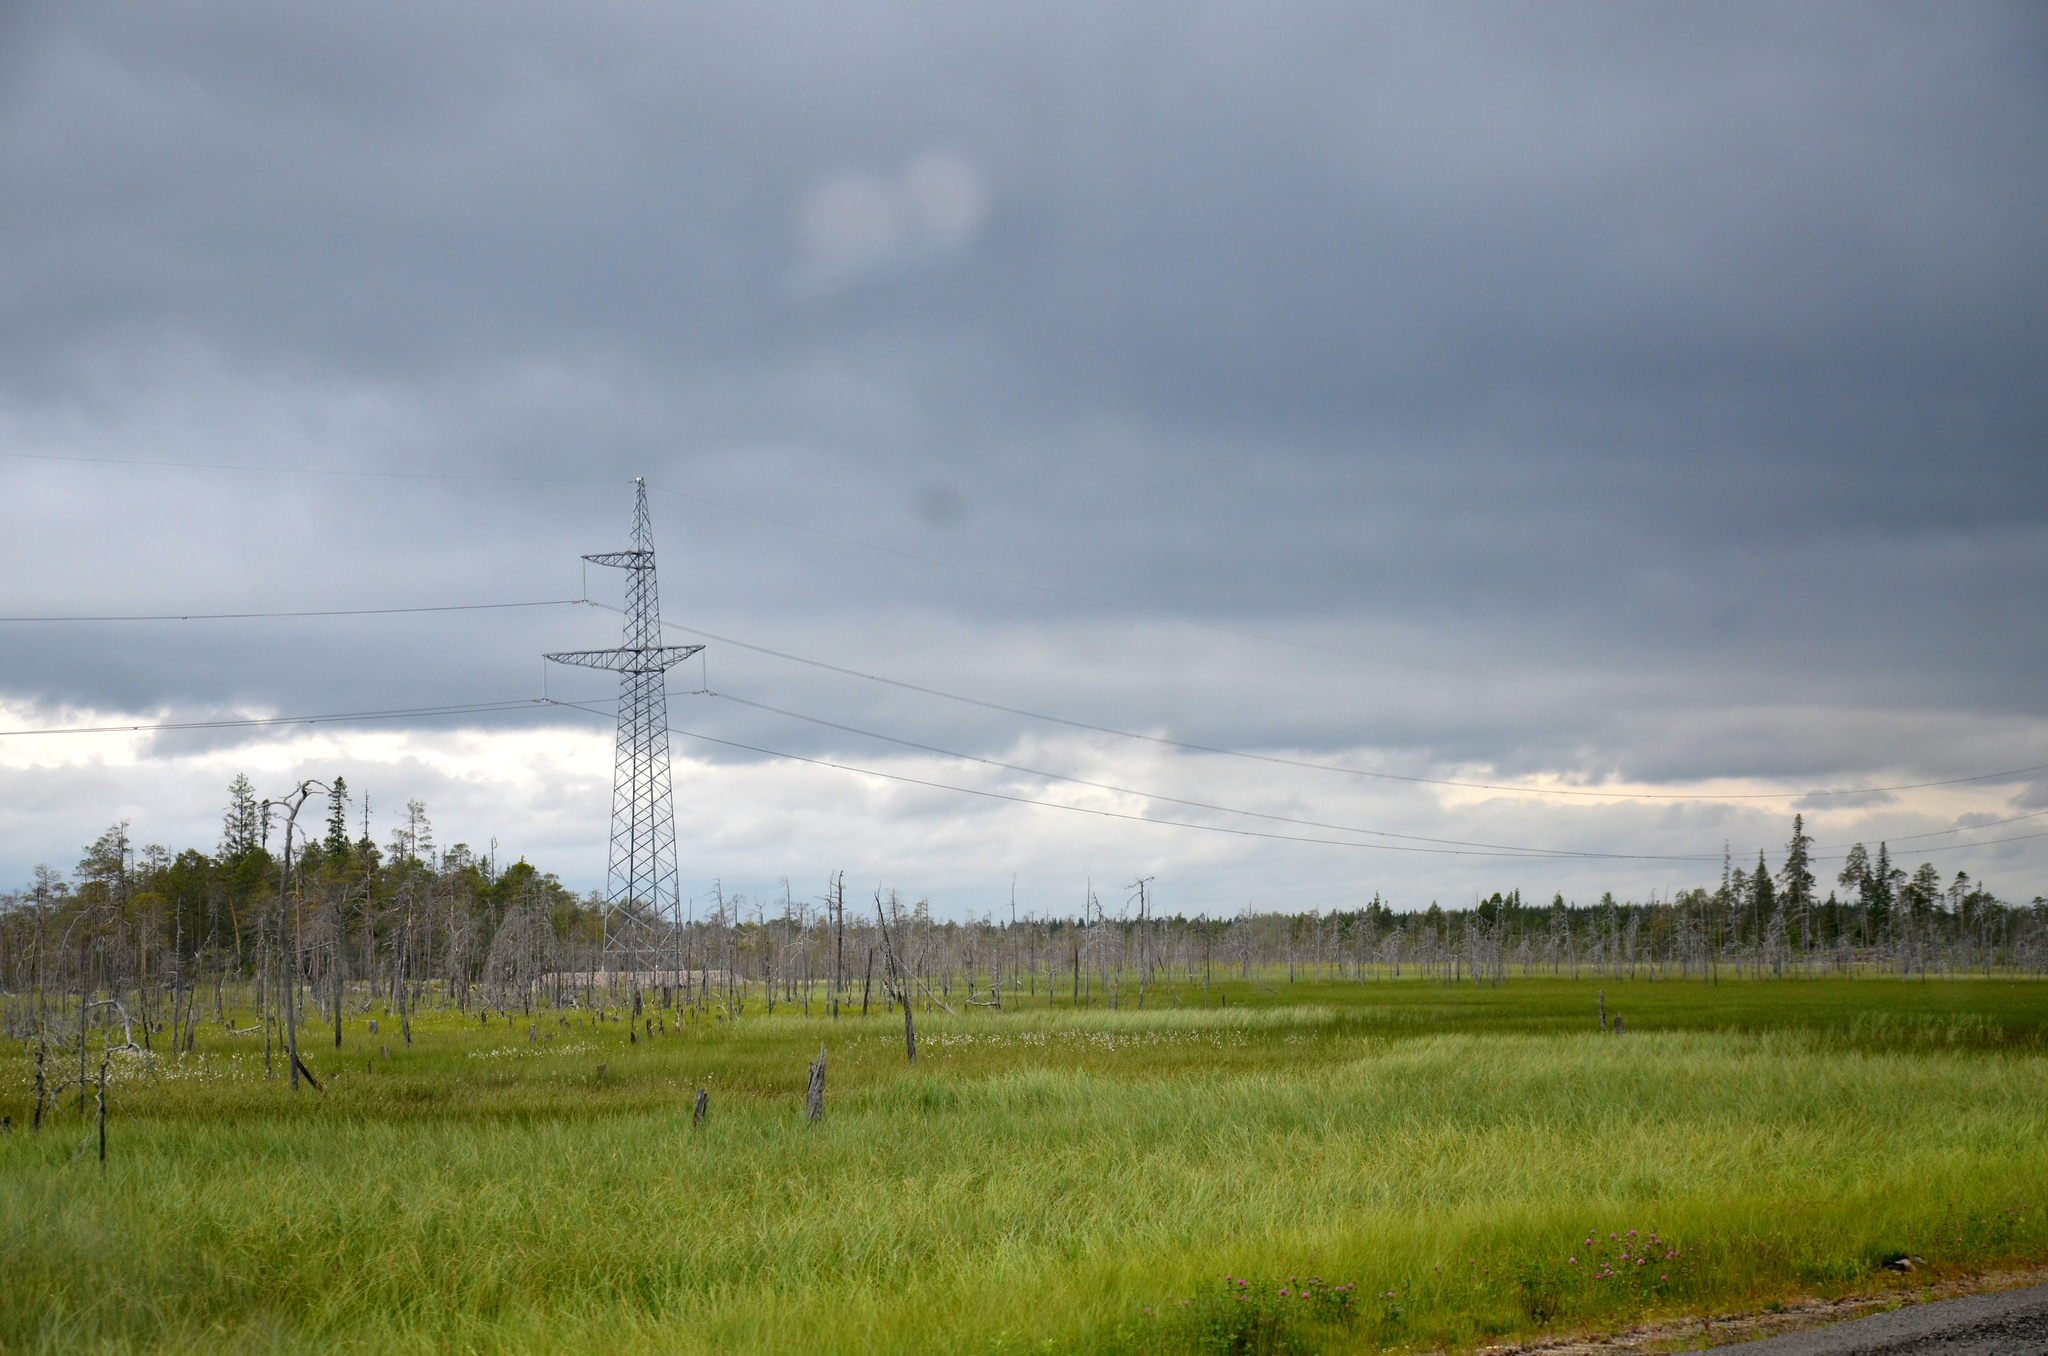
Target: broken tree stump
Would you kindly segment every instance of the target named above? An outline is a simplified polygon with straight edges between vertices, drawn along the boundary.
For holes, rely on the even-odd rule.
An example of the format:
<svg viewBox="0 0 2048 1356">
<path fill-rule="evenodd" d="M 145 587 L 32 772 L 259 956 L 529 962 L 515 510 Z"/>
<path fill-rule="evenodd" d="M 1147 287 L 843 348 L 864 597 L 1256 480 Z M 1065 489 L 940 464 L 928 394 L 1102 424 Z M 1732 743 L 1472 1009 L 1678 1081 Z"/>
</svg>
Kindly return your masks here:
<svg viewBox="0 0 2048 1356">
<path fill-rule="evenodd" d="M 806 1100 L 806 1118 L 808 1123 L 816 1125 L 822 1118 L 826 1057 L 825 1047 L 822 1043 L 817 1060 L 809 1066 Z"/>
</svg>

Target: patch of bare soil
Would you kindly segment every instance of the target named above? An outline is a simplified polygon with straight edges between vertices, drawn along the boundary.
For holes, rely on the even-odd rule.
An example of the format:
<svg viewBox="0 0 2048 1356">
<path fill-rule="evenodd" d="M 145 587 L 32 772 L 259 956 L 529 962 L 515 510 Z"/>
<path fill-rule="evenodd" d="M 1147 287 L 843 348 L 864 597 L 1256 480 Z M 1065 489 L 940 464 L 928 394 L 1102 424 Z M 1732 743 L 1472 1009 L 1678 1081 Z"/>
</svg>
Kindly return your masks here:
<svg viewBox="0 0 2048 1356">
<path fill-rule="evenodd" d="M 1819 1327 L 1909 1305 L 2048 1283 L 2048 1265 L 2021 1270 L 1929 1280 L 1916 1285 L 1910 1277 L 1901 1278 L 1905 1283 L 1881 1291 L 1827 1299 L 1809 1297 L 1787 1301 L 1767 1310 L 1656 1320 L 1608 1333 L 1591 1333 L 1477 1348 L 1473 1356 L 1614 1356 L 1618 1353 L 1667 1353 L 1730 1346 L 1800 1330 Z"/>
</svg>

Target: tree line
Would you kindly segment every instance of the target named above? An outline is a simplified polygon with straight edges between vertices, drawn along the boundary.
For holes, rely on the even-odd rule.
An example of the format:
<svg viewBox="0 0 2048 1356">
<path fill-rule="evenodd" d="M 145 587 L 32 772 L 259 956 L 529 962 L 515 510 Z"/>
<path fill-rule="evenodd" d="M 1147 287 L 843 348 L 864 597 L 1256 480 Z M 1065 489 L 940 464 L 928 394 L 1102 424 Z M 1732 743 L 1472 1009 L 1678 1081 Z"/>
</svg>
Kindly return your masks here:
<svg viewBox="0 0 2048 1356">
<path fill-rule="evenodd" d="M 214 853 L 134 845 L 124 822 L 88 846 L 71 877 L 40 867 L 29 887 L 0 898 L 0 981 L 12 1034 L 50 1036 L 80 1056 L 92 1030 L 145 1052 L 190 1049 L 199 1021 L 260 1023 L 266 1044 L 316 1022 L 339 1043 L 343 1017 L 378 1008 L 410 1039 L 410 1014 L 424 1004 L 464 1011 L 586 1007 L 642 1013 L 646 1005 L 734 1019 L 787 1006 L 820 1015 L 901 1007 L 1145 1006 L 1162 985 L 1208 990 L 1222 980 L 1367 981 L 1405 976 L 1499 984 L 1515 973 L 1658 978 L 2048 972 L 2048 901 L 2007 904 L 1960 871 L 1946 881 L 1930 864 L 1906 873 L 1884 845 L 1854 848 L 1823 898 L 1800 816 L 1778 866 L 1724 863 L 1719 883 L 1640 901 L 1529 902 L 1514 888 L 1453 907 L 1395 911 L 1376 893 L 1357 908 L 1324 913 L 1161 916 L 1142 880 L 1106 904 L 1091 887 L 1073 912 L 940 920 L 928 903 L 881 889 L 849 902 L 842 873 L 815 896 L 752 899 L 715 887 L 709 905 L 678 918 L 653 903 L 579 895 L 523 859 L 504 867 L 461 843 L 438 848 L 424 804 L 411 801 L 383 844 L 351 831 L 351 796 L 341 777 L 326 788 L 326 819 L 284 853 L 273 805 L 236 777 Z"/>
</svg>

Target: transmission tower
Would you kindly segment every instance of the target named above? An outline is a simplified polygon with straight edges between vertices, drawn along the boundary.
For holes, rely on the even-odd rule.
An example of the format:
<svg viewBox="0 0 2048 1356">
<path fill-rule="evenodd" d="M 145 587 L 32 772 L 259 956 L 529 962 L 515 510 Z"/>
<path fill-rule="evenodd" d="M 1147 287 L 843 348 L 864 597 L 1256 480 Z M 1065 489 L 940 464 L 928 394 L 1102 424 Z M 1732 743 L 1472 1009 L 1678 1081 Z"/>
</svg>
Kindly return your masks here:
<svg viewBox="0 0 2048 1356">
<path fill-rule="evenodd" d="M 637 920 L 679 903 L 665 689 L 665 671 L 702 650 L 702 645 L 662 645 L 652 533 L 644 480 L 637 479 L 632 549 L 585 555 L 585 561 L 629 572 L 622 646 L 616 649 L 546 654 L 548 661 L 618 672 L 621 676 L 607 891 L 608 904 Z"/>
</svg>

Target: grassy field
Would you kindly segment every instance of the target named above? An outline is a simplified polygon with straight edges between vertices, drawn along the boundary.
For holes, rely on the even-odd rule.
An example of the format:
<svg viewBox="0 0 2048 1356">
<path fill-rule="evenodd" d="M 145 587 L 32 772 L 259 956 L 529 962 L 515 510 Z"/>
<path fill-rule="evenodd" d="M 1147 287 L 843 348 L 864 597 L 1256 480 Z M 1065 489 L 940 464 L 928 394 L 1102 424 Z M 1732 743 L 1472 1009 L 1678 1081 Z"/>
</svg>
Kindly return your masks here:
<svg viewBox="0 0 2048 1356">
<path fill-rule="evenodd" d="M 1633 982 L 1514 979 L 1496 990 L 1418 981 L 1290 985 L 1279 979 L 1155 995 L 1145 1009 L 919 1015 L 919 1063 L 905 1067 L 900 1017 L 687 1022 L 629 1044 L 627 1023 L 539 1019 L 422 1018 L 411 1048 L 351 1017 L 339 1055 L 326 1026 L 308 1032 L 308 1061 L 328 1088 L 296 1094 L 263 1076 L 260 1046 L 207 1029 L 196 1056 L 121 1065 L 104 1169 L 73 1100 L 41 1134 L 0 1138 L 0 1350 L 21 1351 L 1161 1352 L 1416 1349 L 1882 1284 L 1886 1259 L 1913 1253 L 1942 1273 L 2048 1256 L 2048 987 L 2004 981 Z M 0 1111 L 26 1124 L 30 1067 L 17 1045 L 0 1057 Z M 807 1059 L 830 1052 L 824 1123 L 807 1127 L 800 1108 Z M 1628 1034 L 1601 1036 L 1594 1007 L 1601 988 Z M 710 1091 L 709 1123 L 693 1129 L 689 1100 L 700 1083 Z"/>
</svg>

